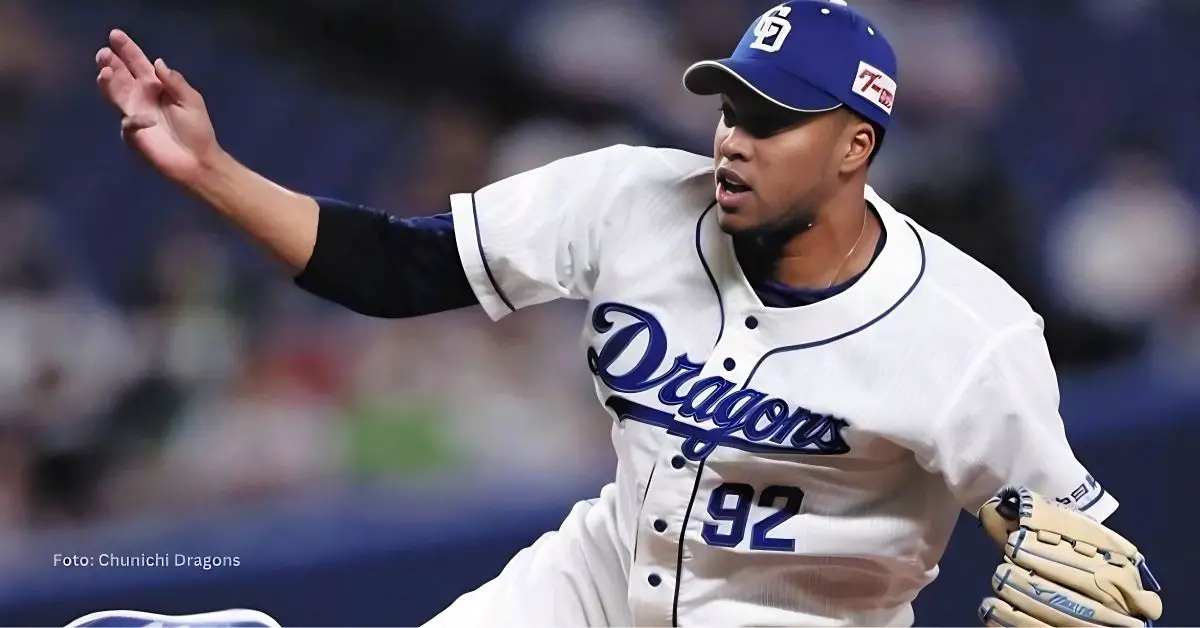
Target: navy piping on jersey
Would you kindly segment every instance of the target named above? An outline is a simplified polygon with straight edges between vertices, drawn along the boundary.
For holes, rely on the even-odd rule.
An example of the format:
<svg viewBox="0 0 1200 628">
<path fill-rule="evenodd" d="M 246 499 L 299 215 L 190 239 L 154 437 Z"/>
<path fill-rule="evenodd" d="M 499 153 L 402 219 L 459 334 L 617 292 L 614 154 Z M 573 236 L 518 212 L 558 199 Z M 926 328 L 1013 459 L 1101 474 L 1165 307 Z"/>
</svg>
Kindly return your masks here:
<svg viewBox="0 0 1200 628">
<path fill-rule="evenodd" d="M 657 466 L 656 461 L 649 474 L 638 511 L 638 517 L 639 523 L 635 528 L 635 537 L 633 547 L 632 560 L 636 562 L 638 547 L 638 540 L 640 536 L 640 519 L 644 512 L 645 503 Z"/>
<path fill-rule="evenodd" d="M 921 263 L 919 271 L 913 282 L 901 297 L 887 309 L 876 317 L 858 327 L 825 339 L 772 349 L 763 355 L 754 366 L 742 386 L 743 389 L 748 386 L 759 368 L 766 359 L 776 354 L 807 349 L 821 346 L 838 341 L 861 332 L 877 323 L 892 313 L 910 296 L 922 279 L 926 269 L 927 259 L 923 240 L 915 228 L 910 223 L 908 226 L 917 240 L 921 257 Z"/>
<path fill-rule="evenodd" d="M 698 466 L 688 505 L 686 509 L 682 525 L 679 532 L 680 538 L 677 548 L 674 588 L 671 617 L 671 623 L 673 627 L 678 626 L 678 606 L 682 580 L 682 569 L 684 542 L 701 480 L 705 467 L 705 461 L 701 461 Z M 722 337 L 725 324 L 725 317 L 723 299 L 719 286 L 703 253 L 701 240 L 702 228 L 706 217 L 717 205 L 715 199 L 701 214 L 697 222 L 695 244 L 699 260 L 713 288 L 719 306 L 720 320 L 717 337 L 714 343 L 714 347 L 718 344 Z"/>
<path fill-rule="evenodd" d="M 697 222 L 695 234 L 695 241 L 696 251 L 700 262 L 712 286 L 718 302 L 720 317 L 720 323 L 717 337 L 714 347 L 720 340 L 722 336 L 725 323 L 725 316 L 722 295 L 716 280 L 703 254 L 701 238 L 702 229 L 706 216 L 718 205 L 715 199 L 701 214 Z"/>
<path fill-rule="evenodd" d="M 679 533 L 679 541 L 677 545 L 677 556 L 675 572 L 675 584 L 673 596 L 671 624 L 673 628 L 678 626 L 678 609 L 682 580 L 682 568 L 684 549 L 684 545 L 692 511 L 695 505 L 701 478 L 704 472 L 707 458 L 699 463 L 689 501 Z"/>
<path fill-rule="evenodd" d="M 494 290 L 510 312 L 516 312 L 514 307 L 501 288 L 496 280 L 488 262 L 486 254 L 483 246 L 478 213 L 476 203 L 475 193 L 471 193 L 472 214 L 475 228 L 476 244 L 487 276 Z"/>
</svg>

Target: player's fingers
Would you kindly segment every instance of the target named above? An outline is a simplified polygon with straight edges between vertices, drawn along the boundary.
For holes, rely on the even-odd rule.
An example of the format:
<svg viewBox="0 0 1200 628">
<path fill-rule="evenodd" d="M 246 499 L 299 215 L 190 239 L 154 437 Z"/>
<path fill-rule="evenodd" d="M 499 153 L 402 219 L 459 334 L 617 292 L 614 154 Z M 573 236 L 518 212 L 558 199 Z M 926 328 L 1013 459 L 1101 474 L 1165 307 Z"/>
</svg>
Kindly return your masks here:
<svg viewBox="0 0 1200 628">
<path fill-rule="evenodd" d="M 115 53 L 110 47 L 103 47 L 97 53 L 95 59 L 96 65 L 100 70 L 107 67 L 113 69 L 114 71 L 132 75 L 125 64 Z"/>
<path fill-rule="evenodd" d="M 122 91 L 127 88 L 122 83 L 132 82 L 132 78 L 125 72 L 123 76 L 110 66 L 105 66 L 100 69 L 97 76 L 97 83 L 102 93 L 109 102 L 109 103 L 121 110 L 120 104 Z"/>
<path fill-rule="evenodd" d="M 154 76 L 154 68 L 141 48 L 125 33 L 117 28 L 110 32 L 109 40 L 110 46 L 115 54 L 124 64 L 135 78 L 142 78 Z"/>
<path fill-rule="evenodd" d="M 112 49 L 106 46 L 98 50 L 95 57 L 95 61 L 98 67 L 102 68 L 110 65 L 115 58 L 115 54 Z"/>
<path fill-rule="evenodd" d="M 141 130 L 155 126 L 157 124 L 157 120 L 151 116 L 139 115 L 127 116 L 122 119 L 121 124 L 121 136 L 123 140 L 127 140 L 131 134 Z"/>
<path fill-rule="evenodd" d="M 177 101 L 186 104 L 199 105 L 202 101 L 202 96 L 186 80 L 180 72 L 169 68 L 162 58 L 156 60 L 153 67 L 156 75 L 163 84 L 168 94 Z"/>
<path fill-rule="evenodd" d="M 97 81 L 102 87 L 110 84 L 115 80 L 126 76 L 132 82 L 132 76 L 128 69 L 110 48 L 105 47 L 100 49 L 97 53 L 95 59 L 99 72 Z"/>
<path fill-rule="evenodd" d="M 130 96 L 135 86 L 135 80 L 123 66 L 116 68 L 110 65 L 106 65 L 100 68 L 96 78 L 97 84 L 105 98 L 120 112 L 125 114 L 130 107 Z"/>
</svg>

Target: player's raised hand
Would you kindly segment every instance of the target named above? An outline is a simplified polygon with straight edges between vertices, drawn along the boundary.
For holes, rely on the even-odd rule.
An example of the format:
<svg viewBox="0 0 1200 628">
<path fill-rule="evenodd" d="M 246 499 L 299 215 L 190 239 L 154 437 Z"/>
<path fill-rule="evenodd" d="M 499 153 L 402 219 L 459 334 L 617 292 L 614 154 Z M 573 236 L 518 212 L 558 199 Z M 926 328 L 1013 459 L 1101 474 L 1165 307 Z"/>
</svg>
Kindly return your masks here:
<svg viewBox="0 0 1200 628">
<path fill-rule="evenodd" d="M 96 62 L 99 69 L 97 82 L 104 96 L 121 114 L 121 132 L 123 139 L 164 175 L 176 183 L 187 186 L 200 175 L 207 164 L 221 152 L 202 97 L 178 71 L 170 69 L 161 58 L 152 63 L 139 46 L 122 30 L 112 30 L 109 36 L 109 45 L 97 51 Z"/>
</svg>

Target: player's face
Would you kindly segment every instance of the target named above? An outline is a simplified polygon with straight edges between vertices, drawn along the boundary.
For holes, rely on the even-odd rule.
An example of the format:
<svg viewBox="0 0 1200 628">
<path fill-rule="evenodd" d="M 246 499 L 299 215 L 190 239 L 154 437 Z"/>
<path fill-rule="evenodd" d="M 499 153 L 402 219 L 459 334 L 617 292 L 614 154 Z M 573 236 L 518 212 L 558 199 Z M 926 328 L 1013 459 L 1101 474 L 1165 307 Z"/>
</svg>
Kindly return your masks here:
<svg viewBox="0 0 1200 628">
<path fill-rule="evenodd" d="M 790 111 L 774 105 L 745 88 L 731 88 L 730 93 L 722 96 L 722 118 L 717 127 L 714 142 L 716 199 L 721 208 L 720 225 L 727 233 L 743 235 L 767 234 L 790 235 L 801 233 L 812 225 L 818 208 L 836 190 L 843 167 L 849 117 L 843 110 L 811 114 Z"/>
</svg>

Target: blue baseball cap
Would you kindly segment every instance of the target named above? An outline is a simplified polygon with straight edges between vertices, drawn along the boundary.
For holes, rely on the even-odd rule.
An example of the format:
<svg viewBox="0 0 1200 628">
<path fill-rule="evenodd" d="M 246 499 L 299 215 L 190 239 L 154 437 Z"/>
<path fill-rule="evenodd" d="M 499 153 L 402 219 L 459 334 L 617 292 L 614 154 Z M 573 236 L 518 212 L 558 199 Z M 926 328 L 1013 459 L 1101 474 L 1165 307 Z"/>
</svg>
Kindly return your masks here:
<svg viewBox="0 0 1200 628">
<path fill-rule="evenodd" d="M 879 29 L 842 0 L 792 0 L 767 11 L 747 30 L 731 57 L 695 63 L 684 72 L 684 87 L 695 94 L 710 95 L 725 92 L 732 78 L 772 103 L 797 112 L 822 112 L 845 106 L 884 129 L 889 126 L 896 90 L 897 63 L 894 51 Z"/>
</svg>

